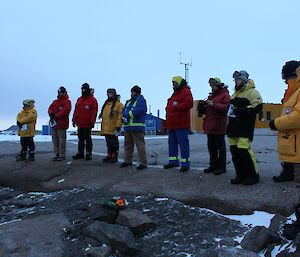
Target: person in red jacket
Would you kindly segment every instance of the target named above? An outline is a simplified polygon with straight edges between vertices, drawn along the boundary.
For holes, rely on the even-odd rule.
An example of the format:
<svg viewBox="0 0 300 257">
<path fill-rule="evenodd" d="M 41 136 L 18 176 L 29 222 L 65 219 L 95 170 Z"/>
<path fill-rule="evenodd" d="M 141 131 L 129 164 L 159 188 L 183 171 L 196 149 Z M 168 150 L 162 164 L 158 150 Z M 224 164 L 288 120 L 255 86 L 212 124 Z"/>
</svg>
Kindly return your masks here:
<svg viewBox="0 0 300 257">
<path fill-rule="evenodd" d="M 90 87 L 88 83 L 84 83 L 81 88 L 82 92 L 82 96 L 78 98 L 75 108 L 72 121 L 74 127 L 77 126 L 78 128 L 78 140 L 79 138 L 78 147 L 78 153 L 72 157 L 75 159 L 80 159 L 84 158 L 84 154 L 85 142 L 86 144 L 86 155 L 85 160 L 92 160 L 92 149 L 93 145 L 92 144 L 91 131 L 94 126 L 96 120 L 98 109 L 98 104 L 96 99 L 91 94 Z"/>
<path fill-rule="evenodd" d="M 212 91 L 208 97 L 208 100 L 204 101 L 199 101 L 198 108 L 198 116 L 201 117 L 203 113 L 205 116 L 203 126 L 204 131 L 207 135 L 207 143 L 210 157 L 209 166 L 208 168 L 204 169 L 204 173 L 209 173 L 214 172 L 215 175 L 219 175 L 226 172 L 226 157 L 225 136 L 227 129 L 227 110 L 230 99 L 229 91 L 227 90 L 227 86 L 224 85 L 219 78 L 210 78 L 209 81 Z"/>
<path fill-rule="evenodd" d="M 52 161 L 61 161 L 65 159 L 66 147 L 66 131 L 69 127 L 69 114 L 71 110 L 71 101 L 70 101 L 65 87 L 61 86 L 58 91 L 57 99 L 52 102 L 48 109 L 48 113 L 50 118 L 50 122 L 49 123 L 52 128 L 52 140 L 54 148 L 54 152 L 55 156 Z"/>
<path fill-rule="evenodd" d="M 190 110 L 193 106 L 193 98 L 189 87 L 184 79 L 180 76 L 174 76 L 172 79 L 173 89 L 174 91 L 172 95 L 168 100 L 166 108 L 166 127 L 168 130 L 169 159 L 168 164 L 164 165 L 164 168 L 167 169 L 175 167 L 179 167 L 178 150 L 178 146 L 179 144 L 181 155 L 181 172 L 189 171 L 190 163 L 189 156 L 190 158 L 189 144 L 188 133 L 190 129 Z"/>
</svg>

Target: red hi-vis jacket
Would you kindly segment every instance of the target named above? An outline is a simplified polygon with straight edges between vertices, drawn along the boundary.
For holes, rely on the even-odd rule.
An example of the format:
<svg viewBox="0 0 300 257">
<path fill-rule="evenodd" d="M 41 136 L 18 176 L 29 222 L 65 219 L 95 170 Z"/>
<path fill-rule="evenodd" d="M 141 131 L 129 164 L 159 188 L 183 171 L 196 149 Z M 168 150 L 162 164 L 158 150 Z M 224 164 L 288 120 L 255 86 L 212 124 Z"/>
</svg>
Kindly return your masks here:
<svg viewBox="0 0 300 257">
<path fill-rule="evenodd" d="M 75 108 L 72 121 L 80 128 L 91 128 L 91 124 L 94 124 L 96 120 L 98 109 L 98 103 L 95 97 L 89 95 L 87 96 L 82 96 L 78 98 Z"/>
<path fill-rule="evenodd" d="M 69 116 L 71 109 L 71 102 L 69 99 L 68 95 L 66 94 L 67 95 L 63 95 L 58 99 L 53 101 L 51 105 L 49 106 L 48 111 L 49 114 L 53 113 L 55 116 L 54 120 L 56 121 L 56 126 L 55 124 L 54 128 L 61 129 L 68 129 L 69 127 Z"/>
<path fill-rule="evenodd" d="M 169 129 L 189 129 L 190 127 L 190 110 L 193 106 L 193 99 L 192 94 L 189 87 L 187 86 L 183 86 L 183 87 L 173 93 L 171 97 L 168 100 L 166 108 L 166 128 Z"/>
</svg>

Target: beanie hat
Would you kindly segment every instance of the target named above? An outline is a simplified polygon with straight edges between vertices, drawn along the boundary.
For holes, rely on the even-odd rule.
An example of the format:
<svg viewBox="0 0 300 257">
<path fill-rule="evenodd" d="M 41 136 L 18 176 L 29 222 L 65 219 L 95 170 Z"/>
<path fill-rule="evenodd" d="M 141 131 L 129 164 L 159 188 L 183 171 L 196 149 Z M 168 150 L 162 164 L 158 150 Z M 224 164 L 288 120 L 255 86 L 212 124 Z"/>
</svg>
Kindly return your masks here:
<svg viewBox="0 0 300 257">
<path fill-rule="evenodd" d="M 107 94 L 109 93 L 113 93 L 111 94 L 116 95 L 116 90 L 113 88 L 108 88 L 107 90 Z"/>
<path fill-rule="evenodd" d="M 233 74 L 233 78 L 236 79 L 240 79 L 245 82 L 248 82 L 249 75 L 246 71 L 242 70 L 240 71 L 235 71 Z"/>
<path fill-rule="evenodd" d="M 136 85 L 131 88 L 131 92 L 135 92 L 140 94 L 141 92 L 141 88 L 138 86 Z"/>
<path fill-rule="evenodd" d="M 209 81 L 210 85 L 212 83 L 218 86 L 222 86 L 225 84 L 222 83 L 220 78 L 216 77 L 214 78 L 210 78 Z"/>
<path fill-rule="evenodd" d="M 296 77 L 296 70 L 297 68 L 300 64 L 300 62 L 293 60 L 286 62 L 284 66 L 282 68 L 282 74 L 281 72 L 282 79 L 286 80 L 287 79 L 294 77 Z"/>
<path fill-rule="evenodd" d="M 90 91 L 90 87 L 88 83 L 84 83 L 84 85 L 83 83 L 81 89 L 86 89 L 86 91 Z"/>
<path fill-rule="evenodd" d="M 66 88 L 62 86 L 58 89 L 58 93 L 66 93 Z"/>
<path fill-rule="evenodd" d="M 181 83 L 183 79 L 181 76 L 173 76 L 172 78 L 172 82 L 176 82 L 178 85 L 178 87 Z"/>
<path fill-rule="evenodd" d="M 36 102 L 32 99 L 27 99 L 23 101 L 23 105 L 27 106 L 31 106 Z"/>
</svg>

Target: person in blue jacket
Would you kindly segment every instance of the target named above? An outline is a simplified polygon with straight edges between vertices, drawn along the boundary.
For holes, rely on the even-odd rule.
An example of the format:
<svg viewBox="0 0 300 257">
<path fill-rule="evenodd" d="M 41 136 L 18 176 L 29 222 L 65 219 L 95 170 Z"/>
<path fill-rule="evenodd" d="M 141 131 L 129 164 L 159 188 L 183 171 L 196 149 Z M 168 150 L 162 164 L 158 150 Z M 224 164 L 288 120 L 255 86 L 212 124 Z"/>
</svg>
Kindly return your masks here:
<svg viewBox="0 0 300 257">
<path fill-rule="evenodd" d="M 145 142 L 144 136 L 145 128 L 145 117 L 147 110 L 147 106 L 145 98 L 141 94 L 141 88 L 136 85 L 131 88 L 131 98 L 128 100 L 126 102 L 122 112 L 122 117 L 123 125 L 125 133 L 124 150 L 125 151 L 124 162 L 120 164 L 120 167 L 132 166 L 132 160 L 134 148 L 135 144 L 138 152 L 139 164 L 136 168 L 139 170 L 147 168 L 147 160 Z"/>
</svg>

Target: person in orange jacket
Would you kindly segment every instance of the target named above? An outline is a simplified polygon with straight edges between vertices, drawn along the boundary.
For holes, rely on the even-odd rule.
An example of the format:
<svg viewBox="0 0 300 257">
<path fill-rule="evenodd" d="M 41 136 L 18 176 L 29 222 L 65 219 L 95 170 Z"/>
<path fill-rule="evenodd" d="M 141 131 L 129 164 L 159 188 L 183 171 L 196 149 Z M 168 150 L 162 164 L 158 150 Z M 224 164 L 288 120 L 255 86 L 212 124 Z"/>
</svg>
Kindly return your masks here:
<svg viewBox="0 0 300 257">
<path fill-rule="evenodd" d="M 84 83 L 81 88 L 82 96 L 78 98 L 76 103 L 72 121 L 73 127 L 77 126 L 78 128 L 77 133 L 78 131 L 78 140 L 79 138 L 78 147 L 78 152 L 73 157 L 75 160 L 84 158 L 84 149 L 86 146 L 86 155 L 85 160 L 92 160 L 92 149 L 93 147 L 91 135 L 91 131 L 94 126 L 96 120 L 98 109 L 98 103 L 95 97 L 91 95 L 90 87 L 88 83 Z"/>
<path fill-rule="evenodd" d="M 300 147 L 299 149 L 300 143 L 300 87 L 300 64 L 298 61 L 298 68 L 293 70 L 292 74 L 287 81 L 288 88 L 285 94 L 283 106 L 280 117 L 270 121 L 269 125 L 272 130 L 278 130 L 278 154 L 281 161 L 293 164 L 294 168 L 294 177 L 296 185 L 298 192 L 298 199 L 297 203 L 295 207 L 295 211 L 296 221 L 293 223 L 284 225 L 283 233 L 287 239 L 291 240 L 295 238 L 298 233 L 300 233 Z"/>
<path fill-rule="evenodd" d="M 52 102 L 48 109 L 48 113 L 50 118 L 50 122 L 49 123 L 52 128 L 52 139 L 54 150 L 55 157 L 51 160 L 56 161 L 61 161 L 65 159 L 66 147 L 66 131 L 69 127 L 69 116 L 71 109 L 71 101 L 70 101 L 65 87 L 61 86 L 57 91 L 58 95 L 57 94 L 57 99 Z"/>
<path fill-rule="evenodd" d="M 105 136 L 107 148 L 107 156 L 103 160 L 103 162 L 107 162 L 114 163 L 118 161 L 119 143 L 118 136 L 120 132 L 122 125 L 122 113 L 123 105 L 120 101 L 119 96 L 114 88 L 108 88 L 107 91 L 107 99 L 104 103 L 102 107 L 101 113 L 99 115 L 99 119 L 102 119 L 101 128 L 101 134 Z"/>
<path fill-rule="evenodd" d="M 34 105 L 35 101 L 30 99 L 31 100 L 24 100 L 23 103 L 23 109 L 19 114 L 18 112 L 17 118 L 18 134 L 20 137 L 21 149 L 22 147 L 20 154 L 17 156 L 16 161 L 22 161 L 26 160 L 26 156 L 27 150 L 29 150 L 29 154 L 28 161 L 34 161 L 35 159 L 35 146 L 33 138 L 34 138 L 35 134 L 35 128 L 37 117 L 37 112 L 34 108 Z"/>
</svg>

